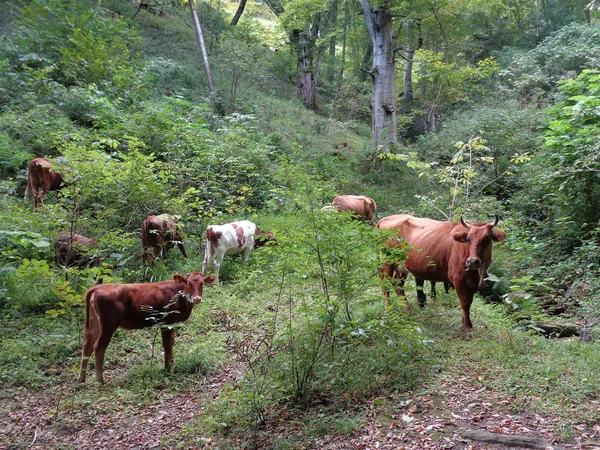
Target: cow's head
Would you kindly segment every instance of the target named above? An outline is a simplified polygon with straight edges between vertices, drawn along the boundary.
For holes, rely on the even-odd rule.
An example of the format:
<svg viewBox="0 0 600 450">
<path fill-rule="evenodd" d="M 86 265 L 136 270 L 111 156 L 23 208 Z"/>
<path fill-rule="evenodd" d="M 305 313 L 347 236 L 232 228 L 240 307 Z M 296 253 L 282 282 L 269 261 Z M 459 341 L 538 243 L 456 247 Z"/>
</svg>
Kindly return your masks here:
<svg viewBox="0 0 600 450">
<path fill-rule="evenodd" d="M 459 242 L 469 244 L 469 254 L 464 265 L 466 269 L 487 269 L 492 260 L 492 241 L 501 242 L 506 238 L 506 233 L 499 230 L 493 230 L 498 223 L 498 216 L 493 223 L 485 222 L 480 222 L 471 224 L 467 224 L 461 216 L 460 221 L 464 228 L 456 227 L 452 234 L 453 239 Z"/>
<path fill-rule="evenodd" d="M 204 284 L 211 283 L 215 280 L 215 275 L 211 275 L 205 278 L 201 272 L 194 272 L 184 276 L 176 274 L 172 277 L 176 282 L 184 284 L 183 291 L 188 301 L 195 304 L 202 302 L 202 293 Z"/>
<path fill-rule="evenodd" d="M 274 246 L 279 245 L 277 241 L 274 233 L 270 232 L 263 231 L 257 228 L 254 237 L 255 237 L 254 248 L 262 247 L 267 245 Z"/>
</svg>

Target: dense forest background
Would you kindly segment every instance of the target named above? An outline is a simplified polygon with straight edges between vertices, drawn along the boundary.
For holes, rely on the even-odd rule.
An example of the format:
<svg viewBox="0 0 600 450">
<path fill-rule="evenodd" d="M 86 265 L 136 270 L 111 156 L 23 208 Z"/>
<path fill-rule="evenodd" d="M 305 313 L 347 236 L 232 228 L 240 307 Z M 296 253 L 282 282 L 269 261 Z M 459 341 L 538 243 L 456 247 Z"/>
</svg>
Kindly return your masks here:
<svg viewBox="0 0 600 450">
<path fill-rule="evenodd" d="M 202 412 L 175 433 L 162 435 L 162 448 L 316 448 L 315 442 L 347 441 L 364 427 L 374 409 L 385 426 L 401 421 L 395 416 L 417 392 L 440 393 L 466 379 L 497 394 L 514 414 L 528 411 L 556 419 L 544 435 L 582 449 L 599 430 L 600 312 L 600 45 L 599 3 L 587 0 L 390 0 L 379 3 L 320 0 L 214 1 L 192 4 L 182 1 L 13 1 L 0 2 L 0 378 L 6 388 L 0 396 L 17 432 L 2 428 L 0 444 L 12 448 L 83 448 L 87 446 L 37 436 L 42 423 L 80 431 L 101 415 L 116 417 L 202 387 L 209 377 L 235 369 L 237 376 L 226 380 L 218 394 L 202 400 Z M 377 201 L 380 217 L 401 212 L 443 220 L 485 221 L 497 215 L 508 239 L 496 246 L 485 288 L 475 302 L 472 334 L 462 333 L 456 293 L 440 294 L 424 310 L 407 315 L 400 300 L 384 311 L 377 273 L 378 255 L 371 227 L 321 210 L 337 194 L 367 195 Z M 107 352 L 107 388 L 75 386 L 83 329 L 83 292 L 94 284 L 156 281 L 201 269 L 206 225 L 247 219 L 276 234 L 279 246 L 255 250 L 247 263 L 227 257 L 221 269 L 222 285 L 206 287 L 204 301 L 178 330 L 174 374 L 160 370 L 156 329 L 116 335 Z M 175 215 L 181 225 L 189 259 L 174 251 L 150 265 L 141 260 L 140 225 L 149 214 Z M 104 266 L 82 269 L 55 264 L 53 243 L 57 232 L 75 232 L 97 240 Z M 66 181 L 59 194 L 51 191 L 40 209 L 23 200 L 29 161 L 36 156 L 50 160 Z M 191 9 L 197 9 L 200 29 L 195 26 Z M 29 427 L 15 418 L 30 414 Z M 380 65 L 384 44 L 387 69 Z"/>
</svg>

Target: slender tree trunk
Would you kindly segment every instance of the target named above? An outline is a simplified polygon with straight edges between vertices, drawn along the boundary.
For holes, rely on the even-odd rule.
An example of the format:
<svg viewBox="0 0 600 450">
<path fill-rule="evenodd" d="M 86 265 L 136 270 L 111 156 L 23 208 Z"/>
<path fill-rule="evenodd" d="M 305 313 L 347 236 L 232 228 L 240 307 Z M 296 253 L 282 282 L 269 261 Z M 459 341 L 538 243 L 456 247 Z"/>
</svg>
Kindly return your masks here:
<svg viewBox="0 0 600 450">
<path fill-rule="evenodd" d="M 393 26 L 390 4 L 390 0 L 386 0 L 384 4 L 376 6 L 372 10 L 368 0 L 359 0 L 367 28 L 369 32 L 373 46 L 373 65 L 370 74 L 372 81 L 372 150 L 376 153 L 382 153 L 388 151 L 392 145 L 397 144 L 396 105 L 395 58 L 393 44 Z"/>
<path fill-rule="evenodd" d="M 421 46 L 422 42 L 420 36 L 417 40 L 415 36 L 415 25 L 413 20 L 410 19 L 406 21 L 406 40 L 407 44 L 404 48 L 404 55 L 405 63 L 404 68 L 403 89 L 402 102 L 406 104 L 412 104 L 414 96 L 413 91 L 412 75 L 415 53 Z"/>
<path fill-rule="evenodd" d="M 264 0 L 267 5 L 276 16 L 279 17 L 284 11 L 283 5 L 281 4 L 280 0 Z"/>
<path fill-rule="evenodd" d="M 345 67 L 346 48 L 347 38 L 347 29 L 349 18 L 349 5 L 348 0 L 346 0 L 344 6 L 344 17 L 343 34 L 342 45 L 341 64 L 337 86 L 337 91 L 340 91 L 341 85 L 343 79 Z"/>
<path fill-rule="evenodd" d="M 232 27 L 233 26 L 237 25 L 244 11 L 247 1 L 248 0 L 240 0 L 240 2 L 237 10 L 231 22 Z"/>
<path fill-rule="evenodd" d="M 327 14 L 327 32 L 331 33 L 331 37 L 329 39 L 328 57 L 329 61 L 327 76 L 329 82 L 334 83 L 336 70 L 336 59 L 335 59 L 337 43 L 337 36 L 335 32 L 337 26 L 338 6 L 338 0 L 331 0 Z"/>
<path fill-rule="evenodd" d="M 402 97 L 402 102 L 408 104 L 412 103 L 414 98 L 413 94 L 412 73 L 415 50 L 412 49 L 406 52 L 406 59 L 404 68 L 404 72 L 403 85 L 404 89 Z"/>
<path fill-rule="evenodd" d="M 188 0 L 194 24 L 196 35 L 200 49 L 202 57 L 204 69 L 207 79 L 210 91 L 211 98 L 216 99 L 216 90 L 213 81 L 212 74 L 205 45 L 201 27 L 196 10 L 194 4 L 194 0 Z"/>
<path fill-rule="evenodd" d="M 365 54 L 364 54 L 361 66 L 361 70 L 359 77 L 360 81 L 366 81 L 369 72 L 365 70 L 362 70 L 366 68 L 369 64 L 372 64 L 373 50 L 373 45 L 372 41 L 369 41 Z"/>
</svg>

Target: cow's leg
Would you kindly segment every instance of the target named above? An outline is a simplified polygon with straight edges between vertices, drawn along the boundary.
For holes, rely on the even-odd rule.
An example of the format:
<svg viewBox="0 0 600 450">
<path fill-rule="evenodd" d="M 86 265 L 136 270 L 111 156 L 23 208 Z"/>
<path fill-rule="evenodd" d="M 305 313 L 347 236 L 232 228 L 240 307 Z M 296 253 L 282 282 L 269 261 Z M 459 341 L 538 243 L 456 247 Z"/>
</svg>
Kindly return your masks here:
<svg viewBox="0 0 600 450">
<path fill-rule="evenodd" d="M 202 267 L 202 274 L 205 275 L 208 268 L 210 268 L 213 251 L 213 248 L 209 240 L 206 241 L 205 256 Z"/>
<path fill-rule="evenodd" d="M 252 249 L 252 247 L 248 246 L 243 250 L 242 255 L 242 260 L 245 264 L 248 261 L 250 253 L 251 253 Z"/>
<path fill-rule="evenodd" d="M 39 206 L 43 206 L 43 202 L 45 198 L 51 187 L 49 183 L 45 183 L 43 184 L 42 184 L 39 191 L 38 192 L 38 202 Z"/>
<path fill-rule="evenodd" d="M 409 302 L 404 290 L 404 286 L 408 273 L 405 268 L 403 264 L 402 264 L 392 266 L 394 270 L 393 269 L 392 275 L 394 280 L 393 282 L 395 291 L 399 298 L 404 298 L 406 310 L 409 314 L 413 313 Z"/>
<path fill-rule="evenodd" d="M 40 191 L 34 187 L 32 191 L 34 206 L 34 210 L 40 205 L 42 204 L 40 200 L 41 192 L 42 191 Z"/>
<path fill-rule="evenodd" d="M 474 295 L 474 293 L 470 292 L 463 292 L 455 283 L 455 286 L 460 302 L 463 313 L 462 328 L 467 332 L 471 331 L 473 327 L 470 318 L 470 310 Z"/>
<path fill-rule="evenodd" d="M 99 327 L 99 332 L 97 340 L 94 346 L 94 350 L 96 367 L 96 380 L 102 384 L 104 383 L 103 374 L 103 368 L 106 349 L 117 327 L 113 325 L 110 321 L 105 321 L 109 323 L 100 322 Z"/>
<path fill-rule="evenodd" d="M 173 354 L 173 348 L 175 337 L 175 333 L 173 328 L 162 328 L 161 331 L 162 340 L 164 352 L 164 366 L 166 371 L 169 371 L 172 365 L 174 359 Z"/>
<path fill-rule="evenodd" d="M 224 249 L 216 248 L 214 254 L 214 259 L 213 264 L 214 268 L 213 272 L 215 275 L 215 281 L 218 285 L 219 283 L 219 277 L 220 267 L 222 262 L 225 255 L 225 251 Z"/>
<path fill-rule="evenodd" d="M 82 356 L 78 381 L 82 383 L 86 381 L 86 371 L 89 360 L 94 350 L 95 344 L 98 338 L 99 330 L 98 323 L 93 311 L 89 311 L 90 316 L 89 321 L 89 328 L 86 326 L 84 333 L 84 341 L 83 345 Z"/>
<path fill-rule="evenodd" d="M 425 305 L 426 301 L 426 297 L 424 291 L 424 281 L 426 280 L 415 278 L 415 282 L 417 291 L 417 300 L 420 307 L 423 308 Z M 432 289 L 434 289 L 434 282 L 432 282 Z"/>
<path fill-rule="evenodd" d="M 384 298 L 384 307 L 387 309 L 389 306 L 389 288 L 387 284 L 389 279 L 392 275 L 393 271 L 393 266 L 388 264 L 383 264 L 383 266 L 377 270 L 380 272 L 381 287 L 382 289 L 382 294 Z"/>
<path fill-rule="evenodd" d="M 185 258 L 187 258 L 187 255 L 184 247 L 182 242 L 177 242 L 177 245 L 179 249 L 184 257 Z"/>
<path fill-rule="evenodd" d="M 432 299 L 435 299 L 437 296 L 436 287 L 436 283 L 435 281 L 431 281 L 430 284 L 431 284 L 431 288 L 430 295 Z"/>
</svg>

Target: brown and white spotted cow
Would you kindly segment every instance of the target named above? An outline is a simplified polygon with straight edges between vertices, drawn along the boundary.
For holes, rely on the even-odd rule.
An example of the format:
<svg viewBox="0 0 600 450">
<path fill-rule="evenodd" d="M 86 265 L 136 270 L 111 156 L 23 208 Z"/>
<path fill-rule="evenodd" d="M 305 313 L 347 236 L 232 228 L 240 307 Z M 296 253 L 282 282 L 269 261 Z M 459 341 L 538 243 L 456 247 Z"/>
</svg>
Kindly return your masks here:
<svg viewBox="0 0 600 450">
<path fill-rule="evenodd" d="M 241 254 L 245 263 L 253 249 L 266 245 L 267 243 L 276 241 L 274 233 L 261 231 L 252 221 L 244 220 L 222 225 L 211 225 L 207 227 L 206 234 L 206 248 L 202 271 L 205 275 L 207 269 L 213 264 L 217 284 L 219 280 L 219 270 L 223 259 L 225 255 L 232 255 Z"/>
</svg>

